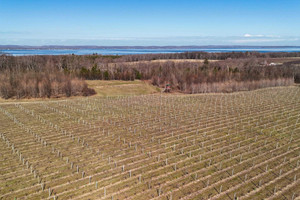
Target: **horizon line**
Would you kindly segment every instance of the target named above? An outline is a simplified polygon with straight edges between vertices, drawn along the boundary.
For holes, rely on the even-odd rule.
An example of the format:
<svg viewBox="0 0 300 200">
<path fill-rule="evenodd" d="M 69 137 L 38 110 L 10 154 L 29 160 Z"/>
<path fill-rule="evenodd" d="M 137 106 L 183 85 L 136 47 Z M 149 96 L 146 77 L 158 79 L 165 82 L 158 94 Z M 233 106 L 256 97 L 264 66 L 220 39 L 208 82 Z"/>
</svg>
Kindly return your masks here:
<svg viewBox="0 0 300 200">
<path fill-rule="evenodd" d="M 195 49 L 200 48 L 300 48 L 300 46 L 296 45 L 12 45 L 1 45 L 0 43 L 0 49 L 6 48 L 21 49 L 26 49 L 31 48 L 35 49 L 40 48 L 59 48 L 57 49 L 64 48 L 94 48 L 100 48 L 98 49 L 105 48 L 125 48 L 123 49 L 130 48 L 137 48 L 141 49 L 152 48 L 158 48 L 156 49 L 163 48 L 182 48 L 180 49 L 190 48 Z"/>
</svg>

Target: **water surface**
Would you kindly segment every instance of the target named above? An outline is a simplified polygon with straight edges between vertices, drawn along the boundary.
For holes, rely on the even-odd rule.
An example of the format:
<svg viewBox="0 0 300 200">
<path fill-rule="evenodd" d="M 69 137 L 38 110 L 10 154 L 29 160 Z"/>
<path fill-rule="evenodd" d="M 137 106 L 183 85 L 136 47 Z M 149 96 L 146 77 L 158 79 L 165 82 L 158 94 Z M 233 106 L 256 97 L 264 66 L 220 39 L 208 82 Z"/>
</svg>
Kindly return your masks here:
<svg viewBox="0 0 300 200">
<path fill-rule="evenodd" d="M 29 55 L 66 55 L 70 54 L 81 55 L 87 55 L 95 53 L 105 55 L 122 55 L 139 54 L 162 53 L 172 53 L 193 52 L 197 51 L 212 52 L 244 52 L 248 51 L 267 52 L 300 52 L 300 47 L 280 47 L 276 48 L 214 48 L 180 49 L 24 49 L 4 49 L 0 50 L 0 54 L 2 53 L 16 56 Z"/>
</svg>

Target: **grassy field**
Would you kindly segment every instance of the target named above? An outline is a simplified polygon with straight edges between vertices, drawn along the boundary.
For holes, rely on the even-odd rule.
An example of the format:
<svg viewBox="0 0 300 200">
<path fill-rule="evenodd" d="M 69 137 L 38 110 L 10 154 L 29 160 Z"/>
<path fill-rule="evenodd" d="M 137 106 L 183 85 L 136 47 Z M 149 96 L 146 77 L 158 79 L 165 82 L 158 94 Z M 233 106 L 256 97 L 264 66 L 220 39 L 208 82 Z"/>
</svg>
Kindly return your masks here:
<svg viewBox="0 0 300 200">
<path fill-rule="evenodd" d="M 160 89 L 154 86 L 143 81 L 138 80 L 132 81 L 120 81 L 114 80 L 110 81 L 94 80 L 88 80 L 86 81 L 89 87 L 95 89 L 97 96 L 103 96 L 101 97 L 112 96 L 119 96 L 138 95 L 142 95 L 155 93 L 160 92 Z"/>
<path fill-rule="evenodd" d="M 203 63 L 204 61 L 204 59 L 157 59 L 159 60 L 143 61 L 127 62 L 125 63 L 129 64 L 133 64 L 146 63 L 158 63 L 169 62 L 182 63 L 186 62 L 199 63 Z M 220 60 L 218 60 L 209 60 L 209 62 L 216 62 Z"/>
<path fill-rule="evenodd" d="M 10 102 L 0 103 L 0 199 L 101 199 L 105 200 L 130 199 L 159 199 L 163 200 L 192 199 L 300 199 L 300 88 L 296 86 L 263 89 L 254 91 L 225 94 L 177 95 L 151 94 L 157 89 L 138 81 L 132 82 L 99 82 L 91 81 L 87 83 L 98 90 L 98 95 L 86 98 L 82 97 L 44 101 Z M 118 96 L 119 92 L 127 92 L 135 87 L 133 94 L 148 94 L 146 95 Z M 118 85 L 119 90 L 109 88 Z"/>
</svg>

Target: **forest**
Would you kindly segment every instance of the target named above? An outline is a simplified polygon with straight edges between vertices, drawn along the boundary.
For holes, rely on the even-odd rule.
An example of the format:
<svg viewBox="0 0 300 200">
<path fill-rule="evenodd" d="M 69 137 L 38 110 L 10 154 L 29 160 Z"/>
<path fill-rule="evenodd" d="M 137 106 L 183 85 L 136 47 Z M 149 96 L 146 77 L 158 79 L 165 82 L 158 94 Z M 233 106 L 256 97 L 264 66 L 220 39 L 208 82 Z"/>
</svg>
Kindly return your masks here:
<svg viewBox="0 0 300 200">
<path fill-rule="evenodd" d="M 165 84 L 170 84 L 173 91 L 188 93 L 230 92 L 268 87 L 292 85 L 300 80 L 299 60 L 293 58 L 300 57 L 300 52 L 284 53 L 233 52 L 223 53 L 189 52 L 184 53 L 160 54 L 124 55 L 125 56 L 111 55 L 107 56 L 94 54 L 92 55 L 74 55 L 20 56 L 0 55 L 0 94 L 2 98 L 24 98 L 53 97 L 85 95 L 85 96 L 95 94 L 93 90 L 88 88 L 84 80 L 133 80 L 137 79 L 149 81 L 154 85 L 164 88 Z"/>
</svg>

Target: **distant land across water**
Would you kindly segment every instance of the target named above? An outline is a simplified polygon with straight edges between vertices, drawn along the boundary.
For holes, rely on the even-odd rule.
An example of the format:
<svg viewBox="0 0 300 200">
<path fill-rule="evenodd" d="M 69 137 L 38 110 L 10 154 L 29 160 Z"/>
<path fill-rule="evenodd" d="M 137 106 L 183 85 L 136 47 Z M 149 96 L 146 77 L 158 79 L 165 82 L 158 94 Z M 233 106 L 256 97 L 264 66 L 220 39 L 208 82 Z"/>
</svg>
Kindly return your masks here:
<svg viewBox="0 0 300 200">
<path fill-rule="evenodd" d="M 267 52 L 300 52 L 300 46 L 216 46 L 218 45 L 210 46 L 55 46 L 28 46 L 6 45 L 0 45 L 0 54 L 4 54 L 17 56 L 30 55 L 66 55 L 70 54 L 81 55 L 97 54 L 106 55 L 118 55 L 141 54 L 166 53 L 172 53 L 193 52 L 197 51 L 212 52 L 244 52 L 248 51 Z"/>
</svg>

